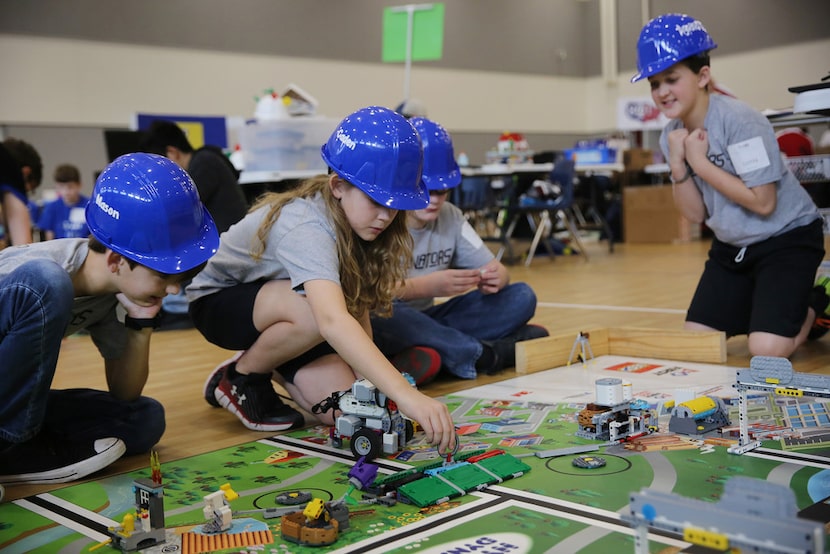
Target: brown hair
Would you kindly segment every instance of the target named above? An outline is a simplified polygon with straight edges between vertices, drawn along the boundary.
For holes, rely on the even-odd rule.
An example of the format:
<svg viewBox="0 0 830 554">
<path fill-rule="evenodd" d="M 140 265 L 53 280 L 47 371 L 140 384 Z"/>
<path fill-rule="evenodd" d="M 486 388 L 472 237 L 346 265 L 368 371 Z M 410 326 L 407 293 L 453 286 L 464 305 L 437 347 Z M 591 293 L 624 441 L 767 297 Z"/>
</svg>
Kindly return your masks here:
<svg viewBox="0 0 830 554">
<path fill-rule="evenodd" d="M 26 183 L 32 190 L 36 189 L 41 183 L 43 166 L 39 153 L 31 144 L 19 139 L 8 137 L 3 142 L 4 146 L 15 159 L 21 168 L 29 166 L 30 170 Z"/>
<path fill-rule="evenodd" d="M 254 260 L 258 261 L 267 247 L 267 238 L 283 207 L 294 199 L 313 197 L 318 194 L 322 195 L 332 224 L 335 230 L 341 286 L 349 313 L 358 319 L 368 310 L 383 315 L 391 314 L 393 291 L 404 282 L 412 256 L 412 240 L 406 225 L 406 218 L 397 214 L 385 231 L 373 241 L 364 241 L 353 231 L 338 199 L 334 197 L 328 183 L 330 177 L 322 175 L 308 180 L 289 192 L 281 193 L 265 193 L 251 208 L 251 212 L 266 207 L 268 211 L 257 232 L 250 253 Z"/>
<path fill-rule="evenodd" d="M 191 280 L 207 265 L 206 261 L 184 272 L 172 274 L 164 273 L 145 266 L 149 270 L 154 272 L 166 279 L 172 277 L 178 278 L 178 283 L 185 283 Z M 88 248 L 92 251 L 101 254 L 106 254 L 108 247 L 100 241 L 94 235 L 90 234 L 88 238 Z M 139 265 L 143 265 L 123 254 L 120 254 L 127 262 L 132 270 Z"/>
<path fill-rule="evenodd" d="M 78 168 L 71 164 L 62 164 L 57 166 L 54 172 L 53 177 L 54 181 L 58 183 L 72 183 L 70 182 L 80 183 L 80 172 Z"/>
</svg>

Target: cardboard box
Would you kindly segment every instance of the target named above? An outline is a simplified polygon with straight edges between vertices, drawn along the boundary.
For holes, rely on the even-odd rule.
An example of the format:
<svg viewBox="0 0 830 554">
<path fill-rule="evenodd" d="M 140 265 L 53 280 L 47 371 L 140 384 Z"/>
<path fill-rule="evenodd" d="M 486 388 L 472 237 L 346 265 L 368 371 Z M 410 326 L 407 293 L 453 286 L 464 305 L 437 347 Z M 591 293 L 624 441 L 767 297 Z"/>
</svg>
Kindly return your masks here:
<svg viewBox="0 0 830 554">
<path fill-rule="evenodd" d="M 623 240 L 627 243 L 668 243 L 691 240 L 700 238 L 700 226 L 692 224 L 682 216 L 674 204 L 671 185 L 656 185 L 654 186 L 636 186 L 623 188 Z"/>
<path fill-rule="evenodd" d="M 653 164 L 654 155 L 651 149 L 634 148 L 636 149 L 629 149 L 624 151 L 623 156 L 623 163 L 626 171 L 640 171 L 644 170 L 646 166 Z"/>
</svg>

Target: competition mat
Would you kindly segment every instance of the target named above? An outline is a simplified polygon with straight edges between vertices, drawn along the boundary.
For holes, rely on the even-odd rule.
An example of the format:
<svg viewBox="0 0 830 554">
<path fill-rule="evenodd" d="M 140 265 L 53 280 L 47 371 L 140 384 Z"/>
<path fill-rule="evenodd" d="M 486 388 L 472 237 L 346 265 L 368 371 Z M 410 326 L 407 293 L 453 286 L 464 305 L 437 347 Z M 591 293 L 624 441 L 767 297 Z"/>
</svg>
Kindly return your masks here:
<svg viewBox="0 0 830 554">
<path fill-rule="evenodd" d="M 629 510 L 629 494 L 647 488 L 714 503 L 720 499 L 726 480 L 733 476 L 751 477 L 785 485 L 794 491 L 798 509 L 816 511 L 830 495 L 830 457 L 825 443 L 830 420 L 825 399 L 754 394 L 749 397 L 750 428 L 763 442 L 762 448 L 737 456 L 726 451 L 737 439 L 736 425 L 707 436 L 689 437 L 668 432 L 672 401 L 710 395 L 723 398 L 734 423 L 737 417 L 734 367 L 603 355 L 593 360 L 473 388 L 442 398 L 452 412 L 463 446 L 457 457 L 492 449 L 504 450 L 530 468 L 514 478 L 425 507 L 399 502 L 393 505 L 366 502 L 348 479 L 355 461 L 346 439 L 341 449 L 331 446 L 328 427 L 317 426 L 180 460 L 161 462 L 165 541 L 139 552 L 260 552 L 284 554 L 310 552 L 473 553 L 584 553 L 635 552 L 634 531 L 620 516 Z M 135 512 L 134 480 L 151 477 L 148 469 L 87 482 L 0 505 L 0 553 L 69 553 L 117 551 L 106 543 L 109 527 L 124 523 L 125 515 Z M 596 380 L 610 377 L 630 382 L 634 398 L 644 401 L 658 417 L 657 430 L 614 445 L 576 436 L 578 413 L 596 397 Z M 286 507 L 277 501 L 279 495 L 319 498 L 326 502 L 347 499 L 348 522 L 329 546 L 307 546 L 283 539 L 281 517 L 266 517 L 270 510 Z M 377 458 L 378 479 L 442 461 L 418 432 L 396 456 Z M 227 482 L 239 496 L 228 504 L 234 517 L 229 531 L 211 535 L 205 532 L 204 498 Z M 681 537 L 655 530 L 648 535 L 648 552 L 676 552 L 689 546 Z M 574 466 L 577 456 L 600 457 L 605 465 L 593 468 Z M 598 447 L 589 454 L 540 455 L 580 447 Z"/>
</svg>

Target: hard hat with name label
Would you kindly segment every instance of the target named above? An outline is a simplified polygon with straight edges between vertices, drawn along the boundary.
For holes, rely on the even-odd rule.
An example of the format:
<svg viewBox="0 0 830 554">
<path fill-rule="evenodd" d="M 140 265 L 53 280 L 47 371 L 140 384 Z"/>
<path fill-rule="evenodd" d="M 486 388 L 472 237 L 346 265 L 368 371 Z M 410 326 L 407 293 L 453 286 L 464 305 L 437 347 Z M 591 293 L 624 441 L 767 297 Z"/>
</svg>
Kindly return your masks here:
<svg viewBox="0 0 830 554">
<path fill-rule="evenodd" d="M 321 149 L 322 158 L 337 175 L 360 189 L 377 203 L 394 209 L 409 210 L 425 208 L 429 202 L 428 192 L 421 182 L 423 155 L 421 142 L 413 126 L 400 114 L 381 106 L 371 106 L 359 110 L 344 118 Z"/>
<path fill-rule="evenodd" d="M 219 238 L 214 221 L 200 200 L 197 189 L 190 176 L 174 162 L 162 156 L 145 153 L 125 154 L 113 161 L 98 177 L 90 200 L 86 208 L 86 220 L 91 233 L 103 244 L 115 252 L 158 272 L 172 274 L 184 272 L 205 262 L 217 251 Z"/>
<path fill-rule="evenodd" d="M 409 120 L 419 135 L 423 144 L 424 158 L 423 169 L 421 178 L 428 190 L 444 190 L 455 187 L 460 184 L 462 178 L 458 164 L 455 159 L 452 140 L 449 134 L 441 125 L 426 118 L 415 117 Z"/>
<path fill-rule="evenodd" d="M 687 15 L 674 13 L 658 16 L 647 23 L 643 28 L 640 34 L 637 45 L 637 62 L 638 72 L 631 79 L 632 83 L 664 71 L 683 59 L 715 49 L 717 45 L 712 39 L 701 22 Z"/>
</svg>

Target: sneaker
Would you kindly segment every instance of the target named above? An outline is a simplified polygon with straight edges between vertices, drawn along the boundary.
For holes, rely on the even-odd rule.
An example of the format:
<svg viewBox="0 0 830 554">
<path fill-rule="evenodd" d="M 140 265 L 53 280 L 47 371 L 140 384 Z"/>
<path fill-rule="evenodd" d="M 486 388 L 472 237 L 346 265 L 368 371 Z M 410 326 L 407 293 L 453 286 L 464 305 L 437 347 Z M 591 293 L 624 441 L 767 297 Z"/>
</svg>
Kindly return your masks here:
<svg viewBox="0 0 830 554">
<path fill-rule="evenodd" d="M 830 302 L 830 276 L 822 276 L 817 281 L 811 293 L 810 302 L 810 307 L 816 312 L 816 317 L 808 334 L 808 340 L 813 340 L 823 337 L 830 329 L 830 314 L 826 313 Z"/>
<path fill-rule="evenodd" d="M 298 428 L 304 426 L 304 418 L 302 414 L 284 403 L 273 387 L 270 374 L 240 374 L 235 371 L 235 363 L 226 365 L 215 391 L 215 399 L 224 407 L 239 418 L 246 427 L 251 430 L 275 432 Z"/>
<path fill-rule="evenodd" d="M 495 371 L 484 372 L 488 374 L 493 374 L 510 367 L 515 367 L 515 343 L 549 336 L 548 332 L 544 327 L 533 324 L 527 324 L 505 337 L 488 343 L 494 351 L 499 361 L 500 365 Z"/>
<path fill-rule="evenodd" d="M 47 433 L 42 433 L 27 442 L 13 444 L 0 452 L 0 484 L 50 484 L 63 483 L 79 479 L 107 467 L 121 457 L 126 452 L 126 446 L 122 440 L 115 438 L 104 438 L 93 441 L 75 442 Z"/>
<path fill-rule="evenodd" d="M 240 351 L 231 358 L 219 364 L 210 374 L 205 382 L 203 389 L 203 395 L 208 404 L 217 408 L 222 407 L 220 403 L 216 400 L 215 391 L 225 372 L 226 368 L 235 363 L 242 355 L 245 351 Z"/>
<path fill-rule="evenodd" d="M 421 346 L 414 346 L 406 349 L 394 356 L 391 360 L 392 365 L 402 373 L 408 373 L 414 380 L 416 385 L 420 386 L 430 382 L 438 375 L 441 365 L 441 358 L 438 352 L 432 348 Z"/>
</svg>

